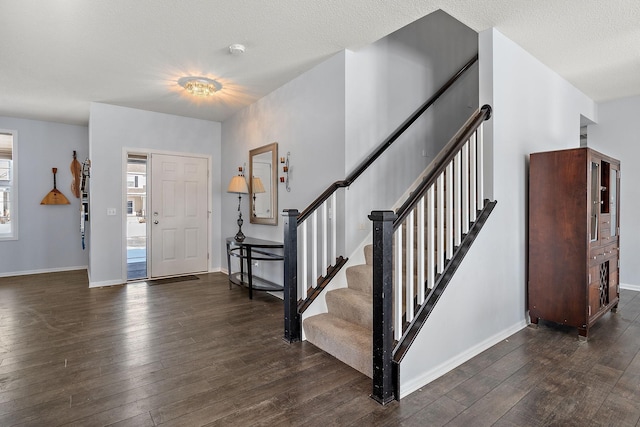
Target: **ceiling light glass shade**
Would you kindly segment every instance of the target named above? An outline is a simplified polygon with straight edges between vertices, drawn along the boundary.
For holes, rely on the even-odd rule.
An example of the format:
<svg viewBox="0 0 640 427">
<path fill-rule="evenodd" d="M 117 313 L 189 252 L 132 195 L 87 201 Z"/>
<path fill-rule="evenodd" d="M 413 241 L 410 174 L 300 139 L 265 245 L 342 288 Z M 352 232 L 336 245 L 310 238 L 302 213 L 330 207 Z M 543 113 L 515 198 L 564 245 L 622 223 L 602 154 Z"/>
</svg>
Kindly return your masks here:
<svg viewBox="0 0 640 427">
<path fill-rule="evenodd" d="M 204 97 L 213 95 L 216 92 L 222 88 L 222 86 L 218 81 L 204 77 L 183 77 L 178 80 L 178 84 L 186 89 L 192 95 Z"/>
<path fill-rule="evenodd" d="M 227 192 L 231 193 L 248 194 L 248 188 L 247 183 L 244 176 L 238 175 L 233 177 L 228 187 Z"/>
</svg>

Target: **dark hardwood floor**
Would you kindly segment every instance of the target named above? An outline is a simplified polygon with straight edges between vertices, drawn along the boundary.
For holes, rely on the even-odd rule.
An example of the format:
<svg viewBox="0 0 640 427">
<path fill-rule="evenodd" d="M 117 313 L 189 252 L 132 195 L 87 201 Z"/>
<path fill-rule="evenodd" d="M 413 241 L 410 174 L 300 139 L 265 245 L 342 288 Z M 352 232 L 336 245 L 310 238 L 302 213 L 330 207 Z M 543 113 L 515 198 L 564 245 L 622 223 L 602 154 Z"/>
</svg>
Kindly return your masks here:
<svg viewBox="0 0 640 427">
<path fill-rule="evenodd" d="M 640 414 L 640 294 L 623 290 L 618 314 L 607 314 L 591 329 L 589 343 L 578 342 L 576 330 L 542 322 L 538 329 L 526 328 L 401 401 L 382 407 L 368 397 L 372 381 L 307 343 L 286 344 L 282 339 L 282 301 L 261 292 L 249 301 L 246 289 L 228 288 L 227 276 L 219 273 L 198 276 L 200 280 L 149 286 L 143 283 L 89 290 L 85 271 L 0 278 L 0 426 L 104 426 L 298 425 L 321 426 L 442 426 L 547 426 L 637 426 Z"/>
</svg>

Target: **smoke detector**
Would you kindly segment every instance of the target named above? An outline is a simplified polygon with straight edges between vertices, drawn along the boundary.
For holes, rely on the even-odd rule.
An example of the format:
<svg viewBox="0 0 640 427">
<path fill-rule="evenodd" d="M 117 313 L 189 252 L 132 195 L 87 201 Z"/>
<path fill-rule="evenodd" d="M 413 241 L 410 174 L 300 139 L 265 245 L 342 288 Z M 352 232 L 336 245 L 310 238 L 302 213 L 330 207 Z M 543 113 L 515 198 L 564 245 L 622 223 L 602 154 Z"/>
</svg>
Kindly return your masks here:
<svg viewBox="0 0 640 427">
<path fill-rule="evenodd" d="M 242 44 L 233 44 L 229 46 L 229 52 L 233 55 L 240 55 L 244 53 L 245 51 L 245 46 Z"/>
</svg>

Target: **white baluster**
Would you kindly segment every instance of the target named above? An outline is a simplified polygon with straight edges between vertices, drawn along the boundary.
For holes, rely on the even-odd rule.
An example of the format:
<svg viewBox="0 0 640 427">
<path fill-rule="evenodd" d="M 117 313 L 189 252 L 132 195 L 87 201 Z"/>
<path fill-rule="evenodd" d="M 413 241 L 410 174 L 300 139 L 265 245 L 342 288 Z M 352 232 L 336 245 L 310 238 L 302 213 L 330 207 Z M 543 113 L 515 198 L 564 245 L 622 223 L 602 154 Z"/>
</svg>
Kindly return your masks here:
<svg viewBox="0 0 640 427">
<path fill-rule="evenodd" d="M 414 210 L 412 210 L 407 217 L 406 226 L 407 239 L 406 246 L 407 259 L 406 260 L 406 289 L 405 293 L 406 297 L 406 321 L 409 322 L 413 320 L 414 306 L 414 231 L 415 224 L 414 221 Z"/>
<path fill-rule="evenodd" d="M 418 203 L 417 208 L 418 213 L 417 220 L 417 296 L 417 301 L 420 306 L 425 300 L 425 249 L 425 197 L 423 196 Z"/>
<path fill-rule="evenodd" d="M 336 219 L 337 215 L 336 200 L 337 202 L 336 192 L 334 192 L 331 197 L 331 242 L 332 240 L 331 249 L 331 264 L 335 266 L 337 255 L 337 246 L 336 237 L 337 239 L 336 224 L 337 220 Z"/>
<path fill-rule="evenodd" d="M 469 140 L 464 145 L 462 151 L 462 166 L 461 170 L 462 174 L 462 233 L 467 234 L 469 230 L 470 223 L 469 214 Z"/>
<path fill-rule="evenodd" d="M 302 282 L 302 288 L 301 293 L 305 300 L 307 296 L 308 282 L 308 241 L 307 237 L 308 221 L 304 221 L 302 224 L 301 243 L 302 241 L 302 258 L 301 273 L 302 273 L 300 278 Z"/>
<path fill-rule="evenodd" d="M 326 276 L 327 268 L 328 265 L 327 261 L 328 253 L 328 231 L 327 224 L 328 218 L 327 214 L 328 202 L 326 201 L 321 205 L 322 211 L 321 210 L 322 218 L 322 237 L 321 235 L 322 243 L 322 252 L 321 257 L 322 261 L 320 267 L 322 276 Z"/>
<path fill-rule="evenodd" d="M 312 258 L 311 261 L 311 287 L 315 288 L 317 287 L 318 269 L 318 225 L 317 210 L 315 210 L 312 215 L 312 234 L 311 238 L 312 242 L 311 253 Z"/>
<path fill-rule="evenodd" d="M 395 233 L 395 246 L 394 250 L 395 254 L 395 272 L 394 295 L 393 303 L 394 309 L 394 339 L 399 340 L 401 337 L 403 332 L 402 315 L 402 291 L 403 287 L 402 272 L 402 230 L 398 229 Z"/>
<path fill-rule="evenodd" d="M 470 178 L 469 188 L 470 194 L 469 193 L 470 208 L 469 206 L 470 219 L 471 223 L 476 221 L 477 207 L 477 161 L 476 132 L 471 136 L 470 143 L 470 160 L 469 158 L 470 166 L 469 174 Z"/>
<path fill-rule="evenodd" d="M 478 163 L 477 161 L 478 175 L 478 205 L 479 209 L 484 209 L 484 152 L 483 133 L 484 123 L 481 123 L 477 131 L 478 137 L 477 145 L 478 145 L 477 149 Z"/>
<path fill-rule="evenodd" d="M 437 253 L 437 272 L 442 273 L 444 266 L 444 246 L 445 242 L 444 233 L 444 183 L 444 174 L 440 174 L 437 179 L 437 231 L 436 235 Z"/>
<path fill-rule="evenodd" d="M 435 276 L 435 227 L 434 184 L 427 190 L 427 261 L 426 259 L 427 266 L 427 284 L 429 289 L 433 289 Z"/>
<path fill-rule="evenodd" d="M 446 202 L 445 206 L 446 216 L 445 226 L 446 230 L 446 256 L 449 260 L 453 258 L 453 235 L 454 231 L 453 220 L 453 213 L 454 209 L 453 202 L 453 195 L 454 191 L 453 186 L 453 162 L 450 162 L 446 168 L 446 181 L 445 194 Z"/>
<path fill-rule="evenodd" d="M 454 158 L 454 228 L 455 226 L 454 235 L 454 242 L 455 246 L 459 246 L 461 242 L 461 230 L 462 226 L 461 222 L 462 220 L 461 214 L 462 210 L 461 203 L 461 152 L 458 152 Z"/>
</svg>

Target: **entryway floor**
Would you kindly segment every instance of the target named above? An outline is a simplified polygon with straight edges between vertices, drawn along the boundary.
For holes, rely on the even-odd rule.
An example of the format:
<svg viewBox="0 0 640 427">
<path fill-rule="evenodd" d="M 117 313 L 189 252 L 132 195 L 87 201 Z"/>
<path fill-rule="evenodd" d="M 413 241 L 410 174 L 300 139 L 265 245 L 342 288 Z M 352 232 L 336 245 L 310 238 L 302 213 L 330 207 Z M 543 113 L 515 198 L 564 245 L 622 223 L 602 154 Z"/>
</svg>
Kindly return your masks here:
<svg viewBox="0 0 640 427">
<path fill-rule="evenodd" d="M 146 248 L 132 247 L 127 247 L 127 276 L 128 280 L 134 280 L 148 277 L 147 276 Z"/>
</svg>

